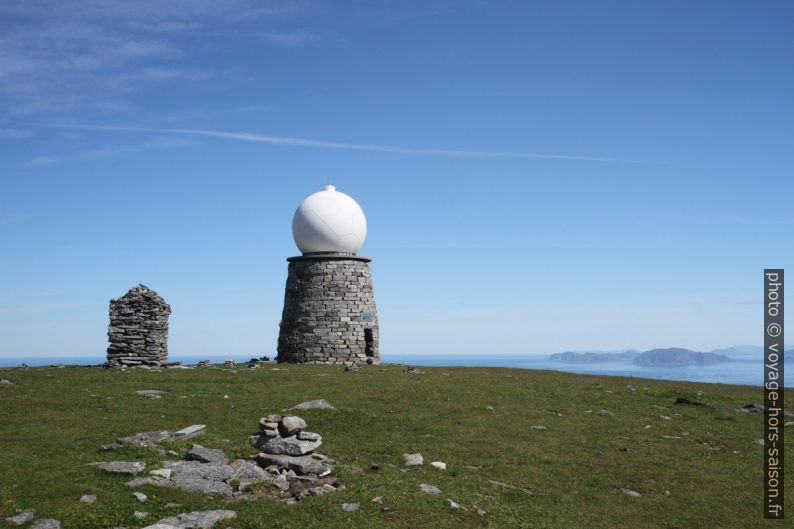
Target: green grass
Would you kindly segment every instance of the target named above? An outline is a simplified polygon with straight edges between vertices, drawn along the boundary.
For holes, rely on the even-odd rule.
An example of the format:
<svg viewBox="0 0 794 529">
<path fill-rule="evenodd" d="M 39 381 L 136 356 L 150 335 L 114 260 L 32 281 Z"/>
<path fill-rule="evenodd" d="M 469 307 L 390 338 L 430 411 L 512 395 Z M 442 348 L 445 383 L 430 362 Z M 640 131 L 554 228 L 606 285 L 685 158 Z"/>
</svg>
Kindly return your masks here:
<svg viewBox="0 0 794 529">
<path fill-rule="evenodd" d="M 280 369 L 229 370 L 104 371 L 99 368 L 0 370 L 14 385 L 0 386 L 0 520 L 32 506 L 40 516 L 61 519 L 65 528 L 141 527 L 169 515 L 190 510 L 229 507 L 239 515 L 230 525 L 236 528 L 467 527 L 578 528 L 762 528 L 762 449 L 754 442 L 762 436 L 762 416 L 734 411 L 743 404 L 763 401 L 760 388 L 491 368 L 422 368 L 425 374 L 405 374 L 398 365 L 372 366 L 355 373 L 317 366 L 287 365 Z M 336 473 L 346 485 L 346 490 L 288 505 L 268 499 L 235 502 L 164 488 L 144 487 L 150 501 L 140 505 L 124 485 L 125 477 L 103 474 L 86 463 L 114 459 L 143 459 L 152 470 L 160 459 L 150 448 L 102 452 L 99 446 L 140 430 L 175 430 L 196 423 L 207 424 L 206 433 L 194 442 L 224 450 L 230 457 L 248 457 L 255 452 L 246 442 L 260 417 L 317 397 L 331 401 L 339 410 L 311 410 L 298 413 L 325 439 L 319 451 L 339 461 Z M 426 465 L 403 471 L 402 453 L 422 452 Z M 707 403 L 706 408 L 672 404 L 679 395 Z M 533 495 L 493 486 L 491 479 L 533 490 Z M 133 394 L 141 388 L 167 391 L 161 400 Z M 444 494 L 433 497 L 418 490 L 421 482 L 438 486 Z M 347 514 L 338 507 L 345 502 L 361 502 L 361 510 Z M 444 501 L 450 497 L 468 510 L 451 512 Z M 99 500 L 90 505 L 79 503 L 82 494 L 96 494 Z M 151 515 L 143 522 L 133 519 L 134 510 L 147 510 Z M 428 465 L 435 460 L 447 462 L 448 469 L 441 472 Z M 168 445 L 183 454 L 191 441 Z M 642 493 L 638 499 L 621 492 L 626 487 Z M 379 472 L 363 471 L 374 463 L 382 464 Z M 787 505 L 794 506 L 792 488 L 787 489 Z M 474 513 L 474 505 L 488 512 L 483 518 Z M 374 496 L 383 496 L 383 506 L 370 502 Z M 181 508 L 165 509 L 167 502 L 181 503 Z M 546 425 L 547 431 L 531 430 L 532 425 Z M 598 409 L 610 410 L 614 415 L 597 415 Z M 790 456 L 787 475 L 794 475 Z"/>
</svg>

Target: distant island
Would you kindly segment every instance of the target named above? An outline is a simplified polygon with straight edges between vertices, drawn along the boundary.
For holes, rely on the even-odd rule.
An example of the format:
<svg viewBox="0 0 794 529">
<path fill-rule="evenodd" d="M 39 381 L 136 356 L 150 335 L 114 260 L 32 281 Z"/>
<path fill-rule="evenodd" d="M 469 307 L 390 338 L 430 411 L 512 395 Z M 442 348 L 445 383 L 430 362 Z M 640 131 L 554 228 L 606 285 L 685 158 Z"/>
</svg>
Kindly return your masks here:
<svg viewBox="0 0 794 529">
<path fill-rule="evenodd" d="M 715 352 L 699 352 L 681 348 L 657 348 L 640 353 L 634 350 L 607 352 L 580 352 L 568 351 L 550 355 L 550 360 L 558 361 L 571 364 L 587 364 L 626 361 L 640 366 L 651 367 L 680 367 L 694 365 L 709 365 L 733 361 L 729 356 Z"/>
<path fill-rule="evenodd" d="M 682 348 L 669 348 L 665 349 L 655 349 L 643 352 L 632 360 L 637 365 L 651 367 L 674 367 L 694 365 L 709 365 L 732 361 L 729 357 L 716 353 L 708 353 L 698 352 Z"/>
<path fill-rule="evenodd" d="M 596 363 L 620 361 L 631 361 L 640 354 L 637 351 L 631 350 L 620 352 L 580 352 L 568 351 L 561 353 L 552 354 L 549 359 L 567 363 Z"/>
</svg>

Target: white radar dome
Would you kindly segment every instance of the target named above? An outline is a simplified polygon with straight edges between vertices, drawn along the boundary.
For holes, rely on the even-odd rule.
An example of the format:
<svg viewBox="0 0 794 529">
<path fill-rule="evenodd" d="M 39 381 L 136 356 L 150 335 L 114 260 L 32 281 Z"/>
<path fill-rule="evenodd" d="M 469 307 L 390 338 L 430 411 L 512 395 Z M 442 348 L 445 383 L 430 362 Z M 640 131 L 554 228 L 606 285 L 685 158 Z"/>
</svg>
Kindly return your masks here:
<svg viewBox="0 0 794 529">
<path fill-rule="evenodd" d="M 302 253 L 357 253 L 365 241 L 367 229 L 366 219 L 362 209 L 356 201 L 345 193 L 339 192 L 331 185 L 326 185 L 323 191 L 312 194 L 301 203 L 294 214 L 292 225 L 292 233 L 296 244 Z"/>
</svg>

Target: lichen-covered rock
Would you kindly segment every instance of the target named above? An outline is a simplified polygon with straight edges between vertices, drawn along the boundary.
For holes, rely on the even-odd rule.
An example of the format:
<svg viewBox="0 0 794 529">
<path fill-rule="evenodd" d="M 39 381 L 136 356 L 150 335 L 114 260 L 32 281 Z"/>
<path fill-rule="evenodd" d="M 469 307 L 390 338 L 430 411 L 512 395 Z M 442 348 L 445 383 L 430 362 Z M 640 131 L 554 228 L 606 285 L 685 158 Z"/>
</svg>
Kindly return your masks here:
<svg viewBox="0 0 794 529">
<path fill-rule="evenodd" d="M 178 529 L 211 529 L 213 525 L 222 520 L 228 520 L 236 517 L 236 512 L 228 510 L 213 510 L 209 511 L 196 511 L 187 513 L 183 513 L 160 520 L 155 524 L 148 526 L 142 529 L 165 529 L 169 528 Z"/>
<path fill-rule="evenodd" d="M 170 306 L 154 291 L 143 285 L 139 285 L 129 290 L 124 296 L 110 301 L 108 336 L 110 344 L 107 350 L 107 367 L 164 367 L 167 363 L 168 320 L 171 310 Z"/>
<path fill-rule="evenodd" d="M 132 475 L 136 475 L 145 469 L 146 464 L 142 461 L 111 461 L 109 462 L 101 462 L 93 463 L 94 466 L 106 472 L 112 473 Z"/>
<path fill-rule="evenodd" d="M 17 526 L 22 525 L 33 519 L 35 517 L 36 509 L 26 509 L 21 513 L 15 516 L 11 517 L 7 517 L 5 520 L 11 525 Z"/>
<path fill-rule="evenodd" d="M 294 434 L 303 430 L 307 427 L 306 422 L 301 418 L 297 416 L 284 416 L 278 424 L 278 427 L 281 434 L 286 436 Z"/>
<path fill-rule="evenodd" d="M 190 461 L 198 461 L 204 463 L 214 463 L 227 464 L 229 460 L 222 450 L 205 448 L 200 445 L 194 444 L 186 454 L 186 459 Z"/>
</svg>

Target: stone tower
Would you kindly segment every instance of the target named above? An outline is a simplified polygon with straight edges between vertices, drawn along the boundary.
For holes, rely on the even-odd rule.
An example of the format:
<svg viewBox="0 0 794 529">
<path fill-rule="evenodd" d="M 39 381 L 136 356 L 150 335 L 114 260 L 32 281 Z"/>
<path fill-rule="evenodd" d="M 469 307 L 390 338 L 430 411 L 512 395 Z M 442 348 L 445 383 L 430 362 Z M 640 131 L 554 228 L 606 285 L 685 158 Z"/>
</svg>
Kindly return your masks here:
<svg viewBox="0 0 794 529">
<path fill-rule="evenodd" d="M 366 236 L 366 220 L 360 207 L 352 198 L 329 185 L 322 191 L 309 196 L 298 208 L 293 219 L 293 236 L 302 256 L 288 258 L 288 275 L 278 343 L 277 362 L 358 365 L 366 363 L 379 363 L 380 357 L 379 349 L 378 322 L 368 258 L 356 255 Z"/>
<path fill-rule="evenodd" d="M 110 344 L 107 350 L 107 367 L 130 367 L 143 366 L 160 367 L 167 364 L 168 319 L 171 311 L 170 306 L 154 291 L 140 284 L 128 291 L 124 296 L 110 301 L 108 337 Z"/>
</svg>

